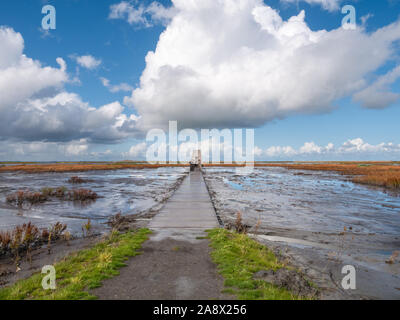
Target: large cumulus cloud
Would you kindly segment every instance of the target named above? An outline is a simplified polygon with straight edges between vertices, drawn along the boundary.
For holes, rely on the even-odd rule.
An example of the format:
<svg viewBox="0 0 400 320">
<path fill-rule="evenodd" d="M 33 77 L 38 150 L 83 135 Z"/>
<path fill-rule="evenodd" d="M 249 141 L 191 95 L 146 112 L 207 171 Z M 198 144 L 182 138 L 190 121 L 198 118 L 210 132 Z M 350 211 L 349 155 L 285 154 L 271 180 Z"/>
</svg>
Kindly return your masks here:
<svg viewBox="0 0 400 320">
<path fill-rule="evenodd" d="M 65 91 L 64 86 L 69 80 L 65 61 L 61 58 L 57 58 L 58 68 L 42 66 L 40 62 L 27 57 L 24 53 L 24 41 L 22 35 L 10 28 L 0 27 L 0 140 L 33 141 L 64 142 L 84 140 L 88 142 L 111 143 L 117 142 L 131 134 L 136 120 L 134 116 L 128 117 L 123 113 L 124 109 L 118 101 L 110 104 L 96 108 L 83 101 L 78 95 Z M 123 128 L 130 128 L 129 132 Z"/>
<path fill-rule="evenodd" d="M 149 52 L 146 58 L 146 67 L 141 78 L 140 85 L 124 102 L 135 107 L 142 117 L 141 124 L 144 128 L 163 126 L 170 120 L 178 120 L 182 126 L 195 128 L 224 127 L 258 127 L 273 119 L 283 118 L 295 113 L 316 113 L 330 111 L 337 99 L 351 96 L 367 87 L 370 74 L 395 57 L 393 43 L 400 38 L 400 21 L 369 34 L 360 26 L 356 31 L 343 29 L 312 31 L 306 23 L 304 11 L 286 21 L 282 20 L 277 11 L 264 4 L 263 0 L 172 0 L 176 13 L 160 37 L 155 52 Z M 392 101 L 384 92 L 380 97 L 383 102 Z M 364 97 L 359 95 L 358 101 Z"/>
</svg>

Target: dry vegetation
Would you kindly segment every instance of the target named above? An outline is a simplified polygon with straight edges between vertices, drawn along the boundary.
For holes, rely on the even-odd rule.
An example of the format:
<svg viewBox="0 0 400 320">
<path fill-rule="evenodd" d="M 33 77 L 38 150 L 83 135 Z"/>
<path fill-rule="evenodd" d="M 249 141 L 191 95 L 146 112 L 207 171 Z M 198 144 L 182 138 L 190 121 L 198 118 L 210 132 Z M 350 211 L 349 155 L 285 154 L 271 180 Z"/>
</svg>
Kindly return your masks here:
<svg viewBox="0 0 400 320">
<path fill-rule="evenodd" d="M 167 167 L 179 167 L 188 166 L 185 164 L 154 164 L 156 165 L 148 164 L 112 163 L 108 163 L 106 164 L 49 164 L 22 165 L 8 166 L 0 167 L 0 172 L 15 172 L 19 171 L 31 173 L 58 172 L 75 172 L 96 171 L 109 170 L 132 169 L 141 169 Z"/>
<path fill-rule="evenodd" d="M 93 201 L 97 199 L 98 195 L 94 192 L 90 190 L 86 189 L 77 189 L 69 191 L 64 187 L 57 188 L 44 188 L 40 191 L 25 191 L 21 190 L 6 197 L 6 201 L 11 204 L 14 204 L 20 207 L 27 203 L 32 205 L 45 202 L 53 198 L 57 198 L 62 200 L 73 201 Z"/>
<path fill-rule="evenodd" d="M 10 286 L 0 289 L 0 300 L 75 300 L 96 299 L 88 290 L 100 287 L 105 279 L 111 278 L 119 274 L 118 270 L 126 265 L 126 261 L 130 258 L 140 254 L 140 250 L 143 242 L 147 240 L 148 236 L 151 232 L 146 229 L 141 229 L 136 232 L 130 232 L 123 234 L 117 232 L 113 232 L 102 241 L 101 241 L 91 248 L 80 251 L 65 257 L 58 262 L 54 264 L 57 272 L 57 285 L 55 290 L 43 290 L 42 284 L 43 276 L 39 271 L 28 279 L 21 280 Z"/>
<path fill-rule="evenodd" d="M 68 183 L 75 184 L 82 184 L 87 182 L 88 181 L 77 176 L 75 176 L 71 177 L 68 181 Z"/>
<path fill-rule="evenodd" d="M 61 238 L 66 230 L 67 226 L 58 222 L 50 227 L 41 230 L 30 222 L 16 227 L 10 231 L 0 231 L 0 256 L 10 254 L 12 254 L 16 265 L 18 267 L 22 254 L 26 253 L 29 261 L 32 262 L 31 253 L 33 248 L 41 246 L 46 243 L 51 247 L 51 243 Z"/>
<path fill-rule="evenodd" d="M 400 189 L 400 167 L 397 163 L 389 162 L 331 162 L 327 163 L 297 163 L 289 164 L 285 163 L 279 164 L 256 164 L 257 167 L 283 167 L 288 169 L 322 171 L 331 171 L 338 172 L 344 175 L 352 176 L 353 182 L 396 189 Z"/>
<path fill-rule="evenodd" d="M 295 163 L 291 162 L 269 163 L 257 162 L 253 165 L 256 167 L 281 167 L 289 169 L 298 170 L 327 171 L 339 172 L 344 175 L 352 176 L 353 182 L 369 185 L 384 187 L 394 189 L 400 189 L 400 162 L 317 162 L 309 162 Z M 245 165 L 229 164 L 205 164 L 204 167 L 242 167 Z"/>
<path fill-rule="evenodd" d="M 283 167 L 289 169 L 339 172 L 341 174 L 353 176 L 353 181 L 359 183 L 390 188 L 400 189 L 400 162 L 317 162 L 305 162 L 299 163 L 285 162 L 277 163 L 259 162 L 254 164 L 257 167 Z M 154 164 L 139 163 L 121 162 L 119 163 L 103 163 L 99 164 L 81 163 L 44 164 L 5 166 L 0 168 L 0 172 L 15 172 L 19 171 L 31 173 L 58 172 L 77 172 L 126 169 L 141 169 L 167 167 L 185 167 L 189 165 L 185 164 Z M 204 164 L 205 167 L 244 167 L 244 164 Z M 68 182 L 76 184 L 82 183 L 85 181 L 78 177 L 72 177 Z"/>
</svg>

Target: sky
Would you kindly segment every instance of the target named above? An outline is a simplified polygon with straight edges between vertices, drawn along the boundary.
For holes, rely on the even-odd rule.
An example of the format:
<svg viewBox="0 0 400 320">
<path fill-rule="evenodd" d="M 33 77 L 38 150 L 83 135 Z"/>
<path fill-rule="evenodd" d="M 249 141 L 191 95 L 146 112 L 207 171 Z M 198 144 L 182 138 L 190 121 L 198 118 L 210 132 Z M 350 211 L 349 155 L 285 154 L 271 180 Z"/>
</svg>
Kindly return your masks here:
<svg viewBox="0 0 400 320">
<path fill-rule="evenodd" d="M 400 160 L 400 0 L 164 0 L 160 1 L 80 0 L 2 0 L 0 4 L 0 161 L 47 161 L 80 160 L 99 161 L 133 159 L 143 159 L 148 145 L 145 141 L 146 134 L 154 128 L 167 129 L 169 121 L 178 121 L 179 128 L 208 129 L 253 128 L 255 133 L 255 155 L 257 160 Z M 42 7 L 51 4 L 56 10 L 56 29 L 44 31 Z M 341 13 L 346 4 L 355 8 L 356 28 L 343 27 L 342 20 L 349 12 Z"/>
</svg>

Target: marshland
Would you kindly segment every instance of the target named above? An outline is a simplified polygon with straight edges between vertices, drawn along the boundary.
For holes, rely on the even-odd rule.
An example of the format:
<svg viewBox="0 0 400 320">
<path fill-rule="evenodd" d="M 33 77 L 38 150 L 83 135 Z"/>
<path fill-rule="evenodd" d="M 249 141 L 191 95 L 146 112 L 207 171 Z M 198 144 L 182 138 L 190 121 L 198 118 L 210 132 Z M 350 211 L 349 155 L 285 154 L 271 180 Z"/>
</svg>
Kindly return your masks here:
<svg viewBox="0 0 400 320">
<path fill-rule="evenodd" d="M 282 259 L 302 271 L 324 292 L 323 298 L 400 298 L 400 262 L 398 256 L 400 245 L 400 189 L 397 183 L 400 171 L 399 163 L 365 162 L 331 163 L 256 163 L 253 173 L 245 176 L 236 174 L 234 165 L 205 165 L 203 171 L 207 187 L 217 214 L 224 227 L 233 228 L 239 216 L 247 235 L 271 249 Z M 116 163 L 91 164 L 83 163 L 57 164 L 6 164 L 0 168 L 0 243 L 1 285 L 10 285 L 16 280 L 30 275 L 51 253 L 59 258 L 71 252 L 93 244 L 111 231 L 117 225 L 128 223 L 127 230 L 131 228 L 130 222 L 138 223 L 142 228 L 159 211 L 189 173 L 187 165 L 155 165 Z M 340 290 L 341 268 L 345 264 L 358 266 L 358 289 L 350 293 Z"/>
</svg>

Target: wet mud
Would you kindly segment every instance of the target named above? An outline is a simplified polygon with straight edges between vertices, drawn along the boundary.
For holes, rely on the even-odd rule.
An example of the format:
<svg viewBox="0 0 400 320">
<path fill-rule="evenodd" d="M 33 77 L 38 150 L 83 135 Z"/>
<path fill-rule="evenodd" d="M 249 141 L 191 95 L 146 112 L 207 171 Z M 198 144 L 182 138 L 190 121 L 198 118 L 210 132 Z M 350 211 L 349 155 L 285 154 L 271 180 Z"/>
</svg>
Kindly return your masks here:
<svg viewBox="0 0 400 320">
<path fill-rule="evenodd" d="M 52 244 L 50 249 L 46 246 L 38 248 L 32 251 L 32 261 L 29 261 L 26 255 L 23 255 L 17 268 L 12 255 L 0 256 L 0 288 L 11 285 L 19 280 L 27 278 L 38 272 L 41 272 L 42 268 L 47 265 L 53 265 L 67 256 L 75 252 L 89 248 L 101 240 L 101 236 L 91 236 L 93 237 L 82 238 L 78 238 L 68 241 L 58 241 Z"/>
<path fill-rule="evenodd" d="M 273 249 L 280 257 L 301 270 L 317 285 L 322 289 L 321 299 L 400 299 L 400 259 L 392 256 L 400 249 L 400 194 L 392 191 L 352 183 L 351 178 L 331 172 L 307 172 L 282 168 L 256 168 L 252 174 L 247 176 L 236 175 L 234 168 L 206 168 L 205 179 L 218 215 L 224 225 L 234 225 L 238 210 L 242 213 L 243 223 L 249 227 L 248 234 Z M 356 290 L 345 290 L 342 285 L 342 281 L 346 274 L 342 274 L 342 268 L 346 265 L 353 265 L 356 270 Z"/>
<path fill-rule="evenodd" d="M 100 233 L 107 231 L 109 227 L 107 223 L 110 217 L 120 213 L 125 216 L 135 216 L 148 215 L 152 212 L 156 212 L 173 193 L 189 170 L 186 168 L 160 168 L 156 169 L 132 169 L 109 171 L 95 171 L 79 173 L 79 177 L 85 181 L 78 185 L 67 182 L 77 173 L 46 173 L 34 174 L 18 172 L 6 172 L 0 173 L 0 230 L 10 230 L 16 226 L 30 221 L 39 227 L 46 228 L 58 221 L 68 225 L 68 231 L 75 236 L 82 236 L 82 225 L 90 219 L 93 227 L 93 232 Z M 51 199 L 47 202 L 21 207 L 7 203 L 6 197 L 20 190 L 39 191 L 43 188 L 56 188 L 64 186 L 70 190 L 85 188 L 97 193 L 98 197 L 97 201 L 83 202 L 64 201 L 60 199 Z"/>
<path fill-rule="evenodd" d="M 18 269 L 11 254 L 0 256 L 0 287 L 10 285 L 21 279 L 24 279 L 41 270 L 43 266 L 53 264 L 71 253 L 90 247 L 99 241 L 112 229 L 117 229 L 122 232 L 147 227 L 148 223 L 180 185 L 189 171 L 184 168 L 161 168 L 157 169 L 149 169 L 127 170 L 96 172 L 85 172 L 79 176 L 86 181 L 76 186 L 67 182 L 75 173 L 45 173 L 37 174 L 15 173 L 0 173 L 0 230 L 12 230 L 15 226 L 30 222 L 41 228 L 46 228 L 57 222 L 66 223 L 73 238 L 68 241 L 60 240 L 52 244 L 50 253 L 46 244 L 32 251 L 32 261 L 28 261 L 26 253 L 22 255 Z M 44 203 L 21 208 L 6 203 L 6 195 L 21 190 L 39 190 L 48 186 L 53 187 L 66 186 L 71 189 L 84 187 L 95 191 L 100 197 L 96 201 L 92 201 L 86 205 L 56 199 Z M 92 224 L 91 237 L 83 236 L 82 227 L 90 218 Z"/>
</svg>

